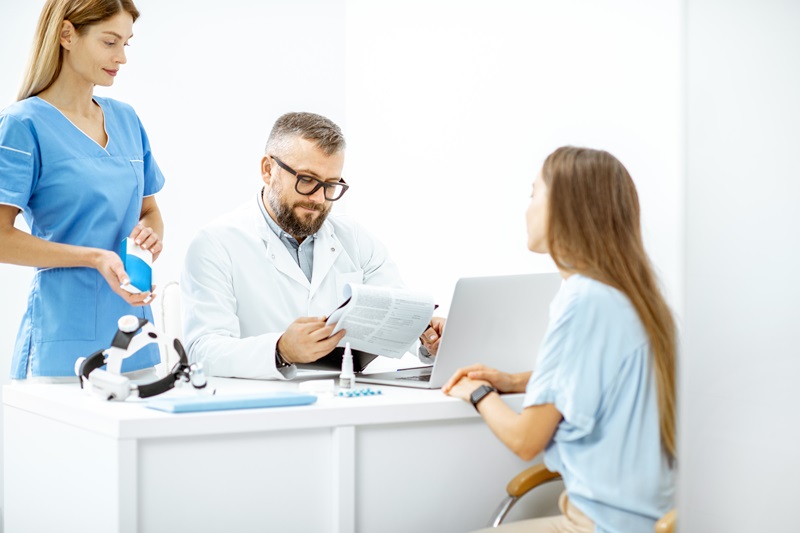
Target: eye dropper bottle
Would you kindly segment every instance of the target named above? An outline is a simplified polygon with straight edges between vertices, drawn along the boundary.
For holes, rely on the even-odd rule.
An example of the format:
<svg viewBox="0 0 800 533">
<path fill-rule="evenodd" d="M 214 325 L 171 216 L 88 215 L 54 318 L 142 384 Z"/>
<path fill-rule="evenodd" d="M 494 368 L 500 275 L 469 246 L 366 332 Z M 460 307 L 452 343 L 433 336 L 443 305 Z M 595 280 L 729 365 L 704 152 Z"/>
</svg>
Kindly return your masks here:
<svg viewBox="0 0 800 533">
<path fill-rule="evenodd" d="M 342 362 L 342 367 L 339 379 L 339 389 L 351 389 L 354 383 L 355 379 L 353 368 L 353 361 L 352 354 L 349 342 L 346 344 Z"/>
</svg>

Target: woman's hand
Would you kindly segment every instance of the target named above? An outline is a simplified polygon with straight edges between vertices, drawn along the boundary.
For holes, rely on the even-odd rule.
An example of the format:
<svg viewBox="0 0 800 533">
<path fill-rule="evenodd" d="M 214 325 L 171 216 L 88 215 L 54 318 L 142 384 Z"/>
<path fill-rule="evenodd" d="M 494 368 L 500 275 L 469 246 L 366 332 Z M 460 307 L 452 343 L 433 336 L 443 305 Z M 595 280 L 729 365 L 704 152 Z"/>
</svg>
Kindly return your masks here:
<svg viewBox="0 0 800 533">
<path fill-rule="evenodd" d="M 156 297 L 152 292 L 155 287 L 151 287 L 151 291 L 134 294 L 128 292 L 120 287 L 130 281 L 120 258 L 116 253 L 105 250 L 97 249 L 95 257 L 92 266 L 98 270 L 114 292 L 132 306 L 143 306 L 148 304 Z"/>
<path fill-rule="evenodd" d="M 142 248 L 151 252 L 153 261 L 157 259 L 163 249 L 163 246 L 161 238 L 157 232 L 150 227 L 146 226 L 140 222 L 134 227 L 134 228 L 129 236 L 138 245 Z"/>
<path fill-rule="evenodd" d="M 462 378 L 467 378 L 473 382 L 478 382 L 475 388 L 484 382 L 494 387 L 500 392 L 523 392 L 525 384 L 530 373 L 516 374 L 511 374 L 499 371 L 481 364 L 476 364 L 470 366 L 458 369 L 455 373 L 442 388 L 444 393 L 448 394 Z"/>
<path fill-rule="evenodd" d="M 445 390 L 443 386 L 443 390 L 447 395 L 462 399 L 467 402 L 470 402 L 471 393 L 473 392 L 482 385 L 492 385 L 488 381 L 472 379 L 466 376 L 463 376 L 454 384 Z"/>
</svg>

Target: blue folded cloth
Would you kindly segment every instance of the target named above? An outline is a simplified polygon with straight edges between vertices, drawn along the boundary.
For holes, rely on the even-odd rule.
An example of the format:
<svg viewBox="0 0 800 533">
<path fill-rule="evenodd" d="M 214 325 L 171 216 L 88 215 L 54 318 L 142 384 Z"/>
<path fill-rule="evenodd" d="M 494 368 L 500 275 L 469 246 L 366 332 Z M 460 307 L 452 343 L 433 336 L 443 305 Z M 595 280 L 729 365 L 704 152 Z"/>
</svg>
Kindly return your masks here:
<svg viewBox="0 0 800 533">
<path fill-rule="evenodd" d="M 316 402 L 317 396 L 305 393 L 286 391 L 271 392 L 230 395 L 204 395 L 155 399 L 147 402 L 146 406 L 149 408 L 174 413 L 242 409 L 304 405 Z"/>
</svg>

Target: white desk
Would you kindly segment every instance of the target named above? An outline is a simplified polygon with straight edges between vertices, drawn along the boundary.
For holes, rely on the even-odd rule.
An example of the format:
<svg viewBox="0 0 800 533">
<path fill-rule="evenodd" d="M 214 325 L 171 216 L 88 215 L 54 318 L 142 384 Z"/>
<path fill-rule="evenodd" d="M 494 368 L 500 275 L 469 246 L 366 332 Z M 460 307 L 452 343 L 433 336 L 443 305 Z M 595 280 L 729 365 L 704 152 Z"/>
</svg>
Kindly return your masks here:
<svg viewBox="0 0 800 533">
<path fill-rule="evenodd" d="M 109 403 L 88 395 L 76 385 L 12 385 L 4 387 L 5 453 L 5 532 L 99 532 L 304 532 L 461 532 L 483 527 L 502 496 L 507 480 L 527 466 L 497 441 L 470 405 L 433 391 L 383 387 L 381 396 L 353 398 L 323 397 L 311 406 L 197 413 L 175 415 L 148 409 L 138 402 Z M 298 384 L 211 378 L 219 394 L 296 388 Z M 520 405 L 521 395 L 507 397 L 511 405 Z"/>
</svg>

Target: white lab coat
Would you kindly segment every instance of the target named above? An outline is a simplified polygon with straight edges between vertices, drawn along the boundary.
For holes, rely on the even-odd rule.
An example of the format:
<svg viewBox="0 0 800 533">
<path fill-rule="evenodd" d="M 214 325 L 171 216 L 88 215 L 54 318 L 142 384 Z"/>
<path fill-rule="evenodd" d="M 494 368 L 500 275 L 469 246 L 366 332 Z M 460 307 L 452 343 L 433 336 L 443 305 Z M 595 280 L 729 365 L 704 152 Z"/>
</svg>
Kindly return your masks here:
<svg viewBox="0 0 800 533">
<path fill-rule="evenodd" d="M 395 287 L 404 287 L 399 272 L 383 245 L 350 218 L 330 215 L 316 235 L 312 276 L 310 282 L 278 237 L 266 223 L 255 198 L 243 206 L 203 228 L 195 238 L 188 249 L 181 282 L 184 318 L 184 333 L 190 360 L 202 362 L 207 374 L 227 377 L 288 379 L 294 376 L 295 365 L 278 372 L 275 365 L 276 343 L 290 323 L 302 316 L 328 316 L 341 302 L 343 285 L 348 282 Z"/>
</svg>

